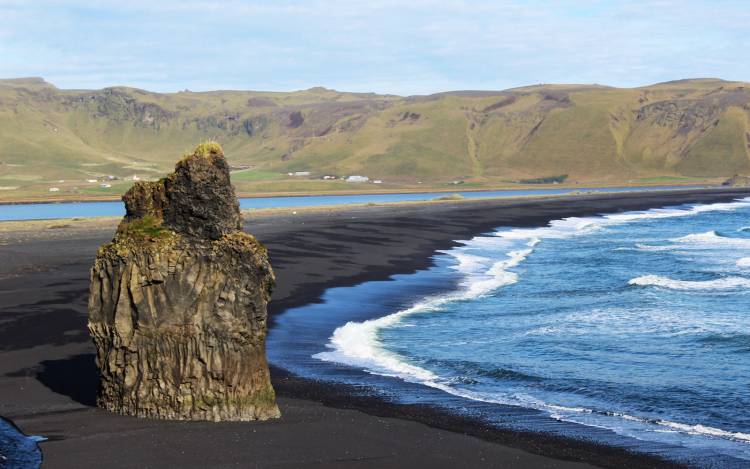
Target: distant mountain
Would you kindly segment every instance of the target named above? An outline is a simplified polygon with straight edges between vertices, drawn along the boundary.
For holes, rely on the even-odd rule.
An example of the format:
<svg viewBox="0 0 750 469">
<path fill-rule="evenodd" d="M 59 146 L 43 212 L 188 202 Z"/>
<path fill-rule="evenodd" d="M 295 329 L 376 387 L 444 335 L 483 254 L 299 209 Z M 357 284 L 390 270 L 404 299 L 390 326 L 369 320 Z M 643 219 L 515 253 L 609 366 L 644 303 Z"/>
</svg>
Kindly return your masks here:
<svg viewBox="0 0 750 469">
<path fill-rule="evenodd" d="M 712 79 L 683 80 L 630 89 L 590 85 L 537 85 L 501 91 L 454 91 L 425 96 L 404 97 L 366 93 L 346 93 L 318 87 L 294 92 L 231 91 L 156 93 L 121 86 L 99 90 L 61 90 L 39 78 L 0 80 L 0 189 L 0 199 L 46 193 L 54 183 L 67 193 L 102 194 L 121 192 L 123 182 L 105 183 L 106 176 L 151 178 L 167 172 L 180 154 L 209 138 L 220 141 L 237 172 L 232 176 L 240 191 L 333 190 L 360 187 L 340 181 L 311 181 L 325 175 L 364 175 L 394 187 L 410 187 L 421 181 L 432 186 L 459 180 L 479 186 L 526 180 L 540 183 L 565 174 L 568 182 L 615 183 L 729 176 L 750 173 L 750 84 Z M 287 176 L 289 172 L 311 172 L 310 176 Z"/>
</svg>

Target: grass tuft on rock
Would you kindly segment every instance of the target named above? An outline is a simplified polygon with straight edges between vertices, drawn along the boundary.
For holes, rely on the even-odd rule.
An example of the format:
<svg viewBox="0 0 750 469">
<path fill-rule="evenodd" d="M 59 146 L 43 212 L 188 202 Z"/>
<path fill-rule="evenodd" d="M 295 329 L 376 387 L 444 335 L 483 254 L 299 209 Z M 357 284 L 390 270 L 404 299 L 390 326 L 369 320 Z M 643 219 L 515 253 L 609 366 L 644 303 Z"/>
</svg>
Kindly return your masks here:
<svg viewBox="0 0 750 469">
<path fill-rule="evenodd" d="M 162 220 L 152 215 L 147 215 L 142 218 L 134 220 L 126 224 L 122 230 L 122 234 L 130 239 L 140 241 L 165 239 L 171 237 L 172 231 L 162 226 Z"/>
<path fill-rule="evenodd" d="M 224 155 L 223 150 L 219 143 L 213 140 L 208 140 L 200 143 L 194 150 L 193 155 L 203 157 L 207 157 L 213 155 Z"/>
</svg>

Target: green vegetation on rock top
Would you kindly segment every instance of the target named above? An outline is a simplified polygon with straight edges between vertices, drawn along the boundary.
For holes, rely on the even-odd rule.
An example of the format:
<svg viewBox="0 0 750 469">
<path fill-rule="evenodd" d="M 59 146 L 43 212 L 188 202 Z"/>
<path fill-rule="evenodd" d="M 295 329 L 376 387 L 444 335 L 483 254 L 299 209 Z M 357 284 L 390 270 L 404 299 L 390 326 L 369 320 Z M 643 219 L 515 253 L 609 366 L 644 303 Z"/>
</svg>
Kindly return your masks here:
<svg viewBox="0 0 750 469">
<path fill-rule="evenodd" d="M 126 239 L 138 242 L 162 240 L 171 238 L 174 232 L 162 226 L 162 220 L 152 215 L 145 215 L 144 217 L 127 222 L 123 222 L 118 234 Z"/>
<path fill-rule="evenodd" d="M 207 157 L 211 155 L 223 155 L 223 151 L 222 148 L 218 142 L 212 140 L 208 140 L 198 144 L 192 154 L 193 155 L 203 157 Z"/>
</svg>

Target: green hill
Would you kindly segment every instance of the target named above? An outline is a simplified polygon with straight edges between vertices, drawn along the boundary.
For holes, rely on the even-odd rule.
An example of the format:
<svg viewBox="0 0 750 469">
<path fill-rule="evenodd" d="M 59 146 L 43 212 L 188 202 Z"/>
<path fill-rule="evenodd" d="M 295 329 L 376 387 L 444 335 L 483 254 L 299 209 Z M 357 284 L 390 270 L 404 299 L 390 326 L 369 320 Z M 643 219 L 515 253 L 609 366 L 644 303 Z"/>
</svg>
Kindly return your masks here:
<svg viewBox="0 0 750 469">
<path fill-rule="evenodd" d="M 464 181 L 464 187 L 493 187 L 564 179 L 567 184 L 631 184 L 704 180 L 750 172 L 750 84 L 712 79 L 685 80 L 629 89 L 589 85 L 539 85 L 500 91 L 461 91 L 410 97 L 342 92 L 321 88 L 286 93 L 241 91 L 185 92 L 163 94 L 122 87 L 93 90 L 61 90 L 39 78 L 0 80 L 0 200 L 57 197 L 90 197 L 119 195 L 136 178 L 155 178 L 170 170 L 176 158 L 201 140 L 214 139 L 221 143 L 234 169 L 233 179 L 240 192 L 289 192 L 420 188 L 448 186 L 454 181 Z M 340 177 L 359 174 L 384 181 L 380 185 L 344 182 Z"/>
</svg>

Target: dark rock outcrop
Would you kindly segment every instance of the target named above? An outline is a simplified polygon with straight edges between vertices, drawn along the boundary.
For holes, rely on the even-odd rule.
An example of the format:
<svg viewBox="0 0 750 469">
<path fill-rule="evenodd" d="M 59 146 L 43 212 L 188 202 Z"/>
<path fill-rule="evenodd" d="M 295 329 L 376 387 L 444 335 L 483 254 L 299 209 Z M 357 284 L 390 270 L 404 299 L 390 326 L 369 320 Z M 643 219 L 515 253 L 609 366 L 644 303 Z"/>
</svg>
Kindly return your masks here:
<svg viewBox="0 0 750 469">
<path fill-rule="evenodd" d="M 99 406 L 115 412 L 143 417 L 196 420 L 244 420 L 265 419 L 279 416 L 265 356 L 267 305 L 275 280 L 264 247 L 252 236 L 242 231 L 238 203 L 229 179 L 228 165 L 218 144 L 208 143 L 200 146 L 176 165 L 175 172 L 160 181 L 136 183 L 123 197 L 127 212 L 113 240 L 99 249 L 91 274 L 89 309 L 89 327 L 96 349 L 101 378 L 97 401 Z"/>
<path fill-rule="evenodd" d="M 293 128 L 297 128 L 301 126 L 304 122 L 305 121 L 304 117 L 300 111 L 295 111 L 290 114 L 289 115 L 289 122 L 288 127 Z"/>
<path fill-rule="evenodd" d="M 750 177 L 748 176 L 735 175 L 722 183 L 723 186 L 732 187 L 750 187 Z"/>
</svg>

